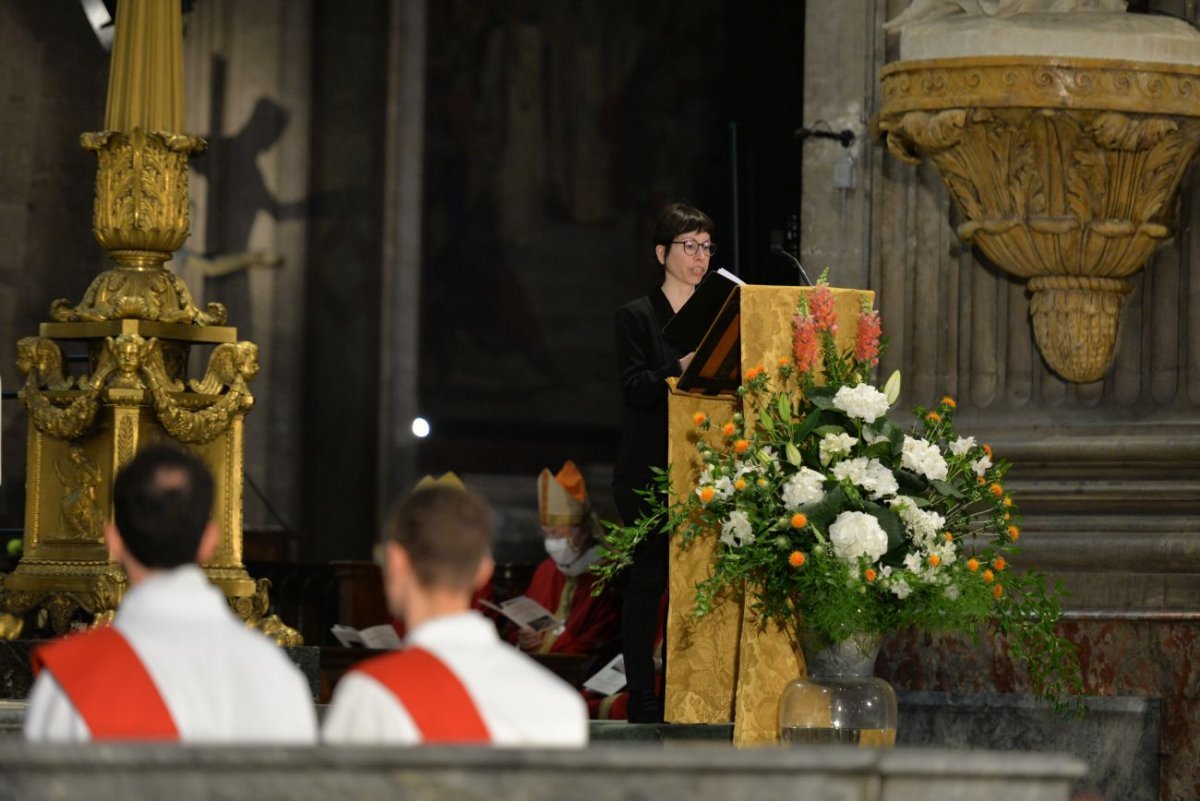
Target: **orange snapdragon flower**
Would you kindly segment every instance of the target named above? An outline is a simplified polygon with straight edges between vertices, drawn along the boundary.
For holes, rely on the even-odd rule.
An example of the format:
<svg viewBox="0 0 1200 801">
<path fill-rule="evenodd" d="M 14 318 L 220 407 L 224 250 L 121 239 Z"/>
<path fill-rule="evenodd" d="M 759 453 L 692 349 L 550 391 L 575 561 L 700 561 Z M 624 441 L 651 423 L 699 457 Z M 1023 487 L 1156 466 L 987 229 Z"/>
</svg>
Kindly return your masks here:
<svg viewBox="0 0 1200 801">
<path fill-rule="evenodd" d="M 1010 525 L 1007 530 L 1008 536 L 1014 541 L 1018 540 L 1020 536 L 1020 531 L 1018 527 L 1014 525 Z"/>
<path fill-rule="evenodd" d="M 982 575 L 984 581 L 989 584 L 993 582 L 995 578 L 993 571 L 989 569 L 985 569 Z"/>
<path fill-rule="evenodd" d="M 800 568 L 806 563 L 807 559 L 806 555 L 800 551 L 793 551 L 788 558 L 789 565 L 794 568 Z"/>
<path fill-rule="evenodd" d="M 1000 484 L 993 483 L 989 486 L 989 490 L 995 497 L 1000 498 L 1004 493 L 1003 487 Z"/>
<path fill-rule="evenodd" d="M 993 595 L 996 600 L 999 600 L 1003 595 L 1003 586 L 1000 584 L 996 584 L 993 589 Z"/>
<path fill-rule="evenodd" d="M 998 557 L 993 560 L 992 564 L 996 571 L 1004 571 L 1007 565 L 1006 560 L 1002 557 Z"/>
<path fill-rule="evenodd" d="M 864 572 L 864 578 L 868 583 L 872 583 L 876 580 L 878 575 L 876 571 L 872 568 L 867 568 Z"/>
<path fill-rule="evenodd" d="M 977 572 L 980 566 L 979 562 L 976 558 L 972 558 L 968 559 L 966 563 L 967 567 L 970 572 Z"/>
<path fill-rule="evenodd" d="M 701 489 L 699 495 L 701 502 L 706 505 L 711 502 L 715 494 L 714 488 L 710 486 L 706 486 Z"/>
<path fill-rule="evenodd" d="M 928 561 L 930 566 L 935 568 L 939 566 L 941 562 L 941 557 L 937 554 L 929 554 Z"/>
<path fill-rule="evenodd" d="M 795 513 L 791 518 L 790 523 L 792 528 L 799 529 L 804 528 L 808 523 L 806 515 L 802 513 Z"/>
<path fill-rule="evenodd" d="M 935 411 L 931 411 L 926 414 L 926 419 L 932 422 L 937 423 L 942 421 L 941 415 Z"/>
<path fill-rule="evenodd" d="M 739 491 L 744 490 L 747 486 L 744 478 L 738 478 L 734 483 L 735 489 Z"/>
<path fill-rule="evenodd" d="M 951 409 L 955 409 L 957 405 L 955 400 L 951 396 L 947 395 L 942 397 L 941 404 Z"/>
<path fill-rule="evenodd" d="M 749 449 L 749 442 L 745 439 L 738 439 L 733 444 L 734 451 L 738 454 L 743 454 Z"/>
<path fill-rule="evenodd" d="M 707 418 L 706 414 L 702 412 L 696 412 L 693 416 L 693 421 L 694 425 L 699 426 L 706 422 Z"/>
<path fill-rule="evenodd" d="M 731 437 L 736 431 L 736 426 L 732 422 L 728 422 L 722 427 L 721 431 L 724 437 Z"/>
</svg>

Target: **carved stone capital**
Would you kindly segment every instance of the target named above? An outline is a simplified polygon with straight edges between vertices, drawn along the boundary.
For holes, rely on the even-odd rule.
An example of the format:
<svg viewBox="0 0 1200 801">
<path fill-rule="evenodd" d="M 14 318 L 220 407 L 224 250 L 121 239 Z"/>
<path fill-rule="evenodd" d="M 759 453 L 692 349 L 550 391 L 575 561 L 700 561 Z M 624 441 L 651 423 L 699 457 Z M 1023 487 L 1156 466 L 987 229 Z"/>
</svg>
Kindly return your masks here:
<svg viewBox="0 0 1200 801">
<path fill-rule="evenodd" d="M 1030 279 L 1036 340 L 1050 368 L 1072 382 L 1090 382 L 1101 378 L 1112 362 L 1119 311 L 1130 284 L 1122 280 L 1140 271 L 1156 247 L 1171 235 L 1178 187 L 1200 144 L 1200 70 L 1099 60 L 964 58 L 891 64 L 882 71 L 885 102 L 879 122 L 890 152 L 908 162 L 932 160 L 966 221 L 957 228 L 959 237 L 976 245 L 990 260 L 1015 277 Z"/>
</svg>

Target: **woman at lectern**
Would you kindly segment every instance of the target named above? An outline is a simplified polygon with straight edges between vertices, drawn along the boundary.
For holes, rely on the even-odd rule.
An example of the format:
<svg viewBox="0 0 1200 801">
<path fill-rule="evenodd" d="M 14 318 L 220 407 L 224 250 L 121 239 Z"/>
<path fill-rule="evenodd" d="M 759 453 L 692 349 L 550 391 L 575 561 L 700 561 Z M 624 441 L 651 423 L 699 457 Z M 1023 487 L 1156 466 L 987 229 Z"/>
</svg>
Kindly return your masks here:
<svg viewBox="0 0 1200 801">
<path fill-rule="evenodd" d="M 623 429 L 613 478 L 614 499 L 624 523 L 631 524 L 646 510 L 647 502 L 634 492 L 651 485 L 652 469 L 667 467 L 667 377 L 679 376 L 692 360 L 693 353 L 683 353 L 662 337 L 661 330 L 687 301 L 706 273 L 714 250 L 712 221 L 704 212 L 682 203 L 672 203 L 661 212 L 655 227 L 655 257 L 664 270 L 662 284 L 618 309 L 615 322 L 616 348 L 623 400 Z M 667 587 L 668 559 L 668 538 L 665 534 L 647 539 L 635 551 L 622 608 L 622 635 L 631 722 L 661 722 L 663 701 L 656 693 L 653 649 L 660 625 L 660 600 Z"/>
</svg>

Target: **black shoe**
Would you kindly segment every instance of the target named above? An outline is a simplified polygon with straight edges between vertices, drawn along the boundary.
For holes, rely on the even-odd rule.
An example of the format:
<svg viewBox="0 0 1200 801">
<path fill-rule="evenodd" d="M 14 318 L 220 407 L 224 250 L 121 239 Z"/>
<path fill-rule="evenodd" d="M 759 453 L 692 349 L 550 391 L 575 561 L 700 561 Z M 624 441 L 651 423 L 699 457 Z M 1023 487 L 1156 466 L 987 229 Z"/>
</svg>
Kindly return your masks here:
<svg viewBox="0 0 1200 801">
<path fill-rule="evenodd" d="M 652 691 L 647 690 L 630 691 L 627 710 L 629 723 L 648 724 L 662 724 L 664 719 L 664 710 L 661 702 Z"/>
</svg>

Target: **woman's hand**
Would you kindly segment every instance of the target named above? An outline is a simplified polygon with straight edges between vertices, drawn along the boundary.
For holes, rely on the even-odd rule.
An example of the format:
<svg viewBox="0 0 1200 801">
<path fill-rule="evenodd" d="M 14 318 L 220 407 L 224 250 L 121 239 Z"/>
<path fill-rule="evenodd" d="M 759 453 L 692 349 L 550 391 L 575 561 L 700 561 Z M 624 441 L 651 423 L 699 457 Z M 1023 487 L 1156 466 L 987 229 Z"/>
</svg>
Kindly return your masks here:
<svg viewBox="0 0 1200 801">
<path fill-rule="evenodd" d="M 540 632 L 530 631 L 522 629 L 519 633 L 518 638 L 518 644 L 521 650 L 529 652 L 536 651 L 541 647 L 544 637 L 545 632 Z"/>
<path fill-rule="evenodd" d="M 686 371 L 692 360 L 695 355 L 694 351 L 679 359 L 681 371 Z"/>
</svg>

